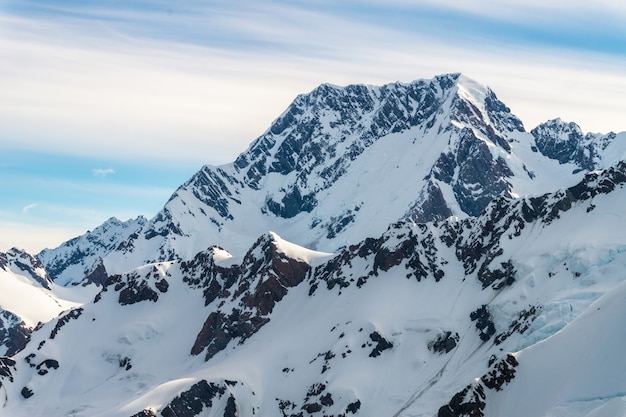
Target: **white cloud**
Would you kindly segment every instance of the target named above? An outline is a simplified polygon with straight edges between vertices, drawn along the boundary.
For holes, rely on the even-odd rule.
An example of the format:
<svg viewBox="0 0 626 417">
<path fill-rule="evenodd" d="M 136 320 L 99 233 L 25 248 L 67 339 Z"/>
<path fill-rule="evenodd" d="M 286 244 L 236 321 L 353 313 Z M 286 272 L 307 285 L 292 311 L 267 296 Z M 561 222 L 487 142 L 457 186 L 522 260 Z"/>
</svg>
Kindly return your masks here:
<svg viewBox="0 0 626 417">
<path fill-rule="evenodd" d="M 105 177 L 107 176 L 115 173 L 115 170 L 111 168 L 103 169 L 97 168 L 99 169 L 92 169 L 92 172 L 94 176 L 101 177 Z"/>
</svg>

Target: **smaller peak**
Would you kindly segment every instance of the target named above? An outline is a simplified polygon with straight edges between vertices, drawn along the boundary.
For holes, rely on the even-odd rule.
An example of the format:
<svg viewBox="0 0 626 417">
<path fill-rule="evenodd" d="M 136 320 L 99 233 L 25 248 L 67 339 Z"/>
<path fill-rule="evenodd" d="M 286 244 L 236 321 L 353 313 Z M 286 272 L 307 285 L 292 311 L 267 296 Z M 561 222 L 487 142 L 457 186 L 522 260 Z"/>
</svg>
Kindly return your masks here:
<svg viewBox="0 0 626 417">
<path fill-rule="evenodd" d="M 27 253 L 25 250 L 17 248 L 18 247 L 11 247 L 6 253 L 7 255 L 18 256 L 27 255 Z"/>
<path fill-rule="evenodd" d="M 465 76 L 460 72 L 452 72 L 454 73 L 450 73 L 440 74 L 435 76 L 434 79 L 440 82 L 447 81 L 453 83 L 460 81 L 458 80 Z"/>
<path fill-rule="evenodd" d="M 106 224 L 111 224 L 115 225 L 123 223 L 122 222 L 120 219 L 115 216 L 112 216 L 103 223 Z"/>
<path fill-rule="evenodd" d="M 531 131 L 535 132 L 547 129 L 551 130 L 555 130 L 562 133 L 568 133 L 573 132 L 577 133 L 582 134 L 582 131 L 579 125 L 574 122 L 567 122 L 563 120 L 559 117 L 552 119 L 540 124 L 535 128 Z"/>
<path fill-rule="evenodd" d="M 335 93 L 346 88 L 344 87 L 330 83 L 322 83 L 316 87 L 308 94 L 300 95 L 303 96 L 322 96 L 326 95 L 330 93 Z"/>
</svg>

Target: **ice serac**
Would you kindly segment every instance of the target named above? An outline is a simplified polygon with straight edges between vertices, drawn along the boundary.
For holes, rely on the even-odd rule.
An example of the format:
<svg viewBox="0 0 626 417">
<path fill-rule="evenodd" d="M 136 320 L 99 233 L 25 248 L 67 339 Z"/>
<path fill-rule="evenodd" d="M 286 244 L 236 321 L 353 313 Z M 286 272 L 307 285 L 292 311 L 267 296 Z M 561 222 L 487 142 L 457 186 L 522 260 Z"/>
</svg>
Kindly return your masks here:
<svg viewBox="0 0 626 417">
<path fill-rule="evenodd" d="M 39 255 L 53 279 L 65 284 L 82 282 L 86 274 L 119 274 L 146 263 L 190 258 L 211 245 L 227 246 L 234 254 L 243 255 L 257 236 L 273 229 L 290 241 L 321 251 L 333 251 L 350 243 L 382 233 L 389 224 L 403 218 L 421 222 L 478 215 L 495 197 L 541 193 L 576 182 L 585 173 L 572 174 L 571 165 L 563 166 L 535 151 L 535 138 L 524 130 L 522 123 L 490 89 L 461 74 L 446 74 L 431 79 L 380 86 L 356 85 L 341 87 L 325 84 L 297 98 L 233 163 L 220 166 L 204 166 L 174 193 L 161 211 L 151 220 L 140 218 L 127 222 L 111 219 L 93 231 Z"/>
</svg>

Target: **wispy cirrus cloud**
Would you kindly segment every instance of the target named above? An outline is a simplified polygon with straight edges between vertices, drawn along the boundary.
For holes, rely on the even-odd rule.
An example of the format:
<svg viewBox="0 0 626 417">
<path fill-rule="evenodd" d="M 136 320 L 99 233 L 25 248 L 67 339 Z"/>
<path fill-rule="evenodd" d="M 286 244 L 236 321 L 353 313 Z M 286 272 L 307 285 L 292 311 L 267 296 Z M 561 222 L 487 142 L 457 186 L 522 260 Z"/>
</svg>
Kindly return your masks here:
<svg viewBox="0 0 626 417">
<path fill-rule="evenodd" d="M 24 214 L 28 213 L 31 209 L 35 208 L 38 204 L 36 203 L 31 203 L 33 204 L 29 204 L 23 207 L 22 211 Z"/>
<path fill-rule="evenodd" d="M 456 1 L 395 1 L 290 3 L 274 1 L 238 4 L 189 1 L 175 5 L 165 2 L 88 5 L 79 2 L 57 3 L 25 2 L 38 13 L 0 13 L 0 60 L 14 64 L 0 67 L 0 122 L 3 127 L 2 141 L 21 147 L 64 149 L 72 153 L 151 158 L 198 163 L 221 163 L 231 161 L 281 113 L 298 93 L 306 92 L 321 83 L 377 83 L 430 77 L 438 73 L 461 71 L 493 87 L 529 127 L 556 115 L 579 122 L 586 131 L 625 130 L 623 95 L 626 42 L 623 29 L 614 29 L 607 17 L 594 24 L 587 22 L 596 14 L 622 16 L 625 8 L 612 1 L 591 11 L 557 2 L 517 1 L 496 7 L 495 1 L 472 2 L 472 8 Z M 613 55 L 560 40 L 594 38 L 598 44 L 623 44 Z M 534 16 L 551 21 L 552 32 L 529 30 Z M 583 31 L 576 25 L 583 20 Z"/>
<path fill-rule="evenodd" d="M 7 0 L 0 9 L 0 147 L 44 153 L 37 160 L 22 166 L 53 168 L 30 173 L 31 177 L 14 177 L 13 200 L 3 193 L 3 211 L 17 214 L 33 200 L 40 203 L 28 218 L 50 214 L 39 225 L 61 224 L 92 228 L 109 215 L 120 216 L 119 204 L 124 204 L 123 213 L 155 213 L 177 185 L 166 182 L 174 178 L 172 167 L 189 169 L 188 175 L 205 163 L 218 164 L 230 162 L 270 125 L 298 94 L 307 92 L 323 82 L 338 84 L 408 81 L 448 72 L 462 72 L 490 86 L 529 129 L 553 116 L 576 122 L 586 131 L 626 130 L 626 74 L 626 5 L 616 1 L 601 0 L 597 2 L 516 0 L 504 3 L 496 0 L 364 0 L 293 2 L 274 0 L 259 2 L 152 1 L 104 2 Z M 9 228 L 7 223 L 21 220 L 0 215 L 4 230 L 27 230 L 24 224 Z M 115 182 L 83 178 L 90 169 L 94 177 L 114 176 Z M 139 161 L 154 168 L 128 171 Z M 80 207 L 80 215 L 68 216 L 72 207 Z M 141 184 L 131 181 L 148 171 Z M 4 169 L 5 177 L 15 169 Z M 39 198 L 46 192 L 50 200 Z"/>
</svg>

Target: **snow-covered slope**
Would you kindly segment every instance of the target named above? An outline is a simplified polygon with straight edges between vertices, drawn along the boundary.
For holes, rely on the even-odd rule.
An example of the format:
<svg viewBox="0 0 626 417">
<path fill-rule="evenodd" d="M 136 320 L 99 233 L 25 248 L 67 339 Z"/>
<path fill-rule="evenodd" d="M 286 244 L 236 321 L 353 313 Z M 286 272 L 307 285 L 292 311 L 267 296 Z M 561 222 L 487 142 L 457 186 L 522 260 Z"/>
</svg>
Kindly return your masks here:
<svg viewBox="0 0 626 417">
<path fill-rule="evenodd" d="M 12 355 L 25 347 L 28 342 L 33 328 L 40 323 L 48 322 L 63 311 L 85 302 L 89 295 L 93 298 L 95 288 L 85 289 L 81 291 L 73 291 L 62 287 L 51 281 L 42 265 L 33 256 L 14 248 L 5 253 L 0 253 L 0 355 Z"/>
<path fill-rule="evenodd" d="M 217 167 L 205 166 L 174 193 L 161 212 L 149 221 L 141 218 L 123 223 L 115 219 L 54 249 L 45 250 L 38 255 L 53 279 L 62 284 L 78 283 L 98 268 L 97 275 L 118 274 L 149 262 L 188 259 L 211 245 L 221 245 L 242 256 L 258 236 L 272 229 L 288 240 L 313 249 L 332 252 L 367 237 L 381 234 L 391 223 L 403 218 L 418 222 L 441 220 L 453 215 L 461 218 L 478 215 L 495 197 L 546 193 L 576 183 L 586 171 L 609 166 L 602 157 L 604 151 L 623 156 L 624 140 L 617 140 L 615 134 L 600 137 L 575 135 L 571 149 L 563 151 L 548 139 L 565 135 L 562 122 L 549 124 L 527 134 L 521 123 L 490 89 L 460 74 L 449 74 L 405 84 L 395 83 L 382 86 L 353 85 L 343 88 L 325 84 L 306 94 L 297 97 L 284 113 L 232 163 Z M 597 139 L 598 143 L 589 160 L 580 157 Z"/>
<path fill-rule="evenodd" d="M 478 217 L 420 224 L 405 220 L 391 225 L 385 233 L 356 242 L 333 254 L 311 251 L 288 242 L 274 233 L 263 233 L 243 256 L 234 256 L 224 248 L 212 247 L 187 260 L 149 264 L 123 274 L 110 276 L 94 300 L 66 313 L 35 330 L 27 347 L 12 358 L 1 359 L 1 380 L 6 399 L 0 415 L 21 416 L 73 415 L 78 416 L 351 416 L 597 416 L 624 416 L 626 365 L 622 359 L 626 256 L 626 215 L 626 162 L 609 169 L 590 173 L 573 187 L 535 197 L 498 198 Z"/>
</svg>

